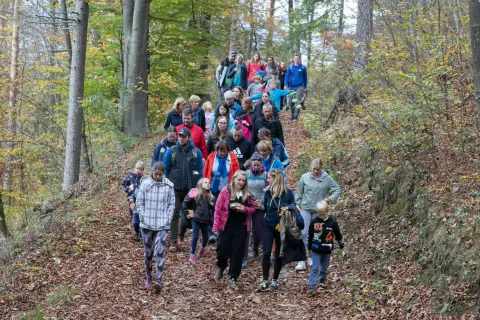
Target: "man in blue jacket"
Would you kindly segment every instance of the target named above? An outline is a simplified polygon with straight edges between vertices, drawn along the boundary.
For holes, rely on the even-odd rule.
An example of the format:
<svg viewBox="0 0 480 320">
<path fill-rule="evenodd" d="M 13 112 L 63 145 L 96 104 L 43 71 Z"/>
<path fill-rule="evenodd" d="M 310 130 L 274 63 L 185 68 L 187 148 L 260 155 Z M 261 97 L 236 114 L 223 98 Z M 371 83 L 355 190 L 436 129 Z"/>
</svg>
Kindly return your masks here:
<svg viewBox="0 0 480 320">
<path fill-rule="evenodd" d="M 301 63 L 299 54 L 294 55 L 294 63 L 290 65 L 287 69 L 285 76 L 285 90 L 290 89 L 296 91 L 296 97 L 297 101 L 303 100 L 304 93 L 307 91 L 308 80 L 307 71 L 306 67 Z M 298 121 L 299 108 L 295 108 L 290 104 L 291 114 L 292 116 L 291 121 Z M 304 102 L 302 101 L 301 105 L 303 110 L 305 110 Z"/>
</svg>

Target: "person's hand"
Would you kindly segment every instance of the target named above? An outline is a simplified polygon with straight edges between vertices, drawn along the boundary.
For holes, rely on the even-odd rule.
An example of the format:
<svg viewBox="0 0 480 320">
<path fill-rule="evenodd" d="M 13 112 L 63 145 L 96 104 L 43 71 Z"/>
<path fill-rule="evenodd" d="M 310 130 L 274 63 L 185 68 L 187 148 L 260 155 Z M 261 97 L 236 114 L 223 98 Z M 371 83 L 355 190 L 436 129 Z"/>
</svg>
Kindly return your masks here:
<svg viewBox="0 0 480 320">
<path fill-rule="evenodd" d="M 190 219 L 192 219 L 194 216 L 194 211 L 192 210 L 188 210 L 187 218 Z"/>
<path fill-rule="evenodd" d="M 246 120 L 242 120 L 242 124 L 247 125 L 248 125 L 248 122 Z"/>
<path fill-rule="evenodd" d="M 234 122 L 234 124 L 237 124 L 238 122 L 239 121 L 235 119 Z"/>
<path fill-rule="evenodd" d="M 130 186 L 129 184 L 129 188 L 132 192 L 134 190 L 134 186 L 132 183 Z"/>
<path fill-rule="evenodd" d="M 237 72 L 238 72 L 238 68 L 235 68 L 234 71 Z"/>
<path fill-rule="evenodd" d="M 261 201 L 257 199 L 257 200 L 254 201 L 254 203 L 255 207 L 260 208 L 262 207 L 262 205 Z"/>
<path fill-rule="evenodd" d="M 308 89 L 306 87 L 304 90 L 304 93 L 307 93 L 308 91 Z"/>
<path fill-rule="evenodd" d="M 288 86 L 284 86 L 284 90 L 288 90 Z"/>
<path fill-rule="evenodd" d="M 236 207 L 236 211 L 239 212 L 244 212 L 245 210 L 245 209 L 244 205 L 239 205 L 241 206 Z"/>
<path fill-rule="evenodd" d="M 129 206 L 131 211 L 134 211 L 135 205 L 135 203 L 134 202 L 130 202 Z"/>
</svg>

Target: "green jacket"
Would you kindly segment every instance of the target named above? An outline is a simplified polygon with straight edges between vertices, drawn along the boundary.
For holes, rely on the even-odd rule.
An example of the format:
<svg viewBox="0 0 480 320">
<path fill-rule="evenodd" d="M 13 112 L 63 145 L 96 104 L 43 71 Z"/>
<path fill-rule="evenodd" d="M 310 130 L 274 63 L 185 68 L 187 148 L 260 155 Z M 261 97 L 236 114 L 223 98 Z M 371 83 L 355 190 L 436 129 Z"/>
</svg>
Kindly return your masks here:
<svg viewBox="0 0 480 320">
<path fill-rule="evenodd" d="M 323 169 L 320 176 L 317 180 L 314 178 L 311 172 L 303 174 L 299 182 L 296 192 L 295 202 L 304 211 L 315 212 L 316 203 L 326 198 L 327 202 L 330 203 L 336 202 L 341 193 L 341 189 L 329 174 Z M 332 194 L 329 196 L 329 191 Z"/>
</svg>

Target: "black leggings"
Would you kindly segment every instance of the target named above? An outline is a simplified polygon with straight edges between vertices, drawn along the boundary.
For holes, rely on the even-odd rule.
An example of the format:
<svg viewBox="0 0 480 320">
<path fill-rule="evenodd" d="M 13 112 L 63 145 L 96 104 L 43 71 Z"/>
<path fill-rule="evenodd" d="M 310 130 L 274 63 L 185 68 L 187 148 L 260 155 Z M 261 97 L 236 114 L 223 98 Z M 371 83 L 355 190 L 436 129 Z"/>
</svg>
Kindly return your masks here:
<svg viewBox="0 0 480 320">
<path fill-rule="evenodd" d="M 265 224 L 263 231 L 263 257 L 262 266 L 263 276 L 263 280 L 268 281 L 269 276 L 271 253 L 274 240 L 275 242 L 275 260 L 274 269 L 273 280 L 277 280 L 281 270 L 282 264 L 282 259 L 280 256 L 280 249 L 281 245 L 280 232 L 273 227 Z"/>
<path fill-rule="evenodd" d="M 230 278 L 238 278 L 242 269 L 242 263 L 247 232 L 246 227 L 233 228 L 231 227 L 225 227 L 225 230 L 219 232 L 217 247 L 217 266 L 222 269 L 226 268 L 230 258 L 230 264 L 229 273 Z"/>
</svg>

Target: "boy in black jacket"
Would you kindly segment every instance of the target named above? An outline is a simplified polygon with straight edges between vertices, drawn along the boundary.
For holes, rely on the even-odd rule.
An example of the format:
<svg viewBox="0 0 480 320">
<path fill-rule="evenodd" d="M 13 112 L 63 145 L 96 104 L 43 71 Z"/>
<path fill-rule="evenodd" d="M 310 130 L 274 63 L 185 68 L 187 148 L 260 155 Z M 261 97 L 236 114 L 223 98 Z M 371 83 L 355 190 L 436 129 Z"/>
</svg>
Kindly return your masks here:
<svg viewBox="0 0 480 320">
<path fill-rule="evenodd" d="M 334 238 L 338 241 L 340 248 L 343 249 L 344 245 L 344 241 L 337 222 L 332 217 L 328 216 L 328 205 L 326 201 L 322 200 L 316 204 L 316 211 L 319 217 L 315 217 L 312 221 L 309 228 L 308 248 L 312 253 L 312 258 L 313 262 L 308 285 L 308 293 L 313 293 L 317 282 L 318 274 L 320 268 L 320 289 L 326 288 L 325 287 L 327 272 L 330 261 L 330 257 L 333 250 Z"/>
</svg>

